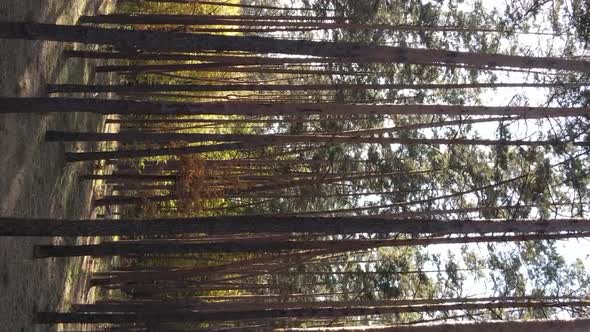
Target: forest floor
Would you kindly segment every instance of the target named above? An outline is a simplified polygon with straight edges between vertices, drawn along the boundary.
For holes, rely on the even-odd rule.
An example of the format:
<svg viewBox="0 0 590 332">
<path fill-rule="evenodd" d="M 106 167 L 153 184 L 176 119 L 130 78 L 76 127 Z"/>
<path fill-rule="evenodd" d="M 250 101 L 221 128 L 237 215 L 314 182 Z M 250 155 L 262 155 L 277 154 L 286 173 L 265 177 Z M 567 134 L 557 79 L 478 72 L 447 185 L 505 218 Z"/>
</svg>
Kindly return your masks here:
<svg viewBox="0 0 590 332">
<path fill-rule="evenodd" d="M 104 120 L 99 116 L 85 113 L 66 114 L 18 115 L 0 115 L 0 216 L 68 218 L 92 217 L 91 203 L 93 191 L 92 184 L 78 182 L 78 174 L 92 172 L 93 165 L 81 163 L 65 163 L 64 152 L 69 151 L 91 150 L 96 147 L 76 144 L 44 143 L 44 132 L 48 129 L 72 131 L 98 131 L 105 130 Z M 0 332 L 31 331 L 55 331 L 57 327 L 33 325 L 33 315 L 35 311 L 67 310 L 71 303 L 90 301 L 96 294 L 85 289 L 89 273 L 110 262 L 89 259 L 54 259 L 32 260 L 32 249 L 34 244 L 87 243 L 97 241 L 92 238 L 1 238 L 0 243 Z M 64 59 L 61 54 L 65 47 L 74 47 L 52 42 L 38 42 L 14 40 L 0 40 L 0 87 L 2 96 L 43 96 L 46 83 L 69 83 L 107 82 L 111 77 L 95 78 L 92 69 L 94 62 L 75 59 Z M 65 24 L 74 24 L 80 15 L 88 15 L 111 10 L 115 0 L 0 0 L 0 21 L 32 21 Z M 84 327 L 69 327 L 80 330 Z"/>
</svg>

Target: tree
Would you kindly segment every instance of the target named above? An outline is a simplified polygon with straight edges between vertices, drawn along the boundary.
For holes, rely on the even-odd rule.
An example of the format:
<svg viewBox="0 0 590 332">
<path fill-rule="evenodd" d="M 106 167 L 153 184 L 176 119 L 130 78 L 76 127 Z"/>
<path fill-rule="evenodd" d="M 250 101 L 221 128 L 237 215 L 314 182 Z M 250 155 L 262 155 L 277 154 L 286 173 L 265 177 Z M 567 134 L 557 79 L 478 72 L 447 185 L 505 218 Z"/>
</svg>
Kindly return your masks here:
<svg viewBox="0 0 590 332">
<path fill-rule="evenodd" d="M 141 31 L 93 28 L 78 26 L 56 25 L 37 23 L 1 23 L 0 28 L 0 38 L 15 38 L 37 40 L 46 40 L 113 45 L 123 49 L 141 48 L 146 50 L 192 52 L 213 49 L 220 51 L 244 51 L 260 53 L 276 53 L 306 55 L 324 57 L 366 58 L 381 61 L 404 63 L 433 63 L 437 62 L 452 64 L 460 63 L 483 67 L 487 66 L 492 67 L 501 66 L 525 68 L 539 68 L 569 70 L 588 73 L 587 61 L 491 54 L 479 54 L 442 50 L 402 48 L 398 47 L 374 46 L 358 43 L 342 43 L 282 40 L 260 37 L 244 37 L 183 33 L 159 31 Z"/>
<path fill-rule="evenodd" d="M 43 97 L 21 98 L 6 98 L 0 98 L 0 113 L 34 113 L 57 112 L 89 112 L 101 114 L 158 115 L 246 115 L 291 116 L 299 114 L 303 116 L 310 115 L 354 115 L 367 114 L 432 115 L 487 115 L 520 116 L 524 118 L 583 116 L 590 114 L 590 108 L 584 107 L 561 108 L 557 107 L 515 107 L 481 106 L 418 105 L 355 105 L 332 103 L 321 104 L 303 103 L 260 103 L 220 102 L 200 103 L 146 101 L 71 98 L 47 98 Z"/>
<path fill-rule="evenodd" d="M 172 235 L 186 233 L 226 234 L 249 233 L 302 233 L 330 235 L 364 233 L 397 233 L 443 235 L 456 234 L 509 232 L 521 233 L 542 232 L 586 232 L 590 230 L 590 224 L 587 220 L 579 219 L 495 221 L 491 220 L 455 220 L 445 221 L 420 219 L 416 220 L 405 219 L 393 221 L 379 217 L 290 217 L 255 215 L 253 216 L 229 216 L 176 219 L 130 220 L 109 221 L 79 220 L 28 219 L 18 218 L 0 218 L 0 235 L 5 236 L 73 236 L 128 235 Z"/>
<path fill-rule="evenodd" d="M 536 321 L 532 320 L 522 321 L 499 321 L 481 322 L 459 323 L 444 324 L 431 326 L 426 325 L 420 326 L 402 326 L 380 327 L 356 327 L 334 328 L 291 328 L 279 329 L 276 331 L 309 332 L 352 331 L 367 332 L 439 332 L 449 331 L 464 332 L 470 331 L 493 332 L 503 331 L 518 332 L 523 332 L 537 329 L 548 332 L 581 332 L 587 330 L 590 322 L 586 319 L 568 321 L 544 320 Z"/>
</svg>

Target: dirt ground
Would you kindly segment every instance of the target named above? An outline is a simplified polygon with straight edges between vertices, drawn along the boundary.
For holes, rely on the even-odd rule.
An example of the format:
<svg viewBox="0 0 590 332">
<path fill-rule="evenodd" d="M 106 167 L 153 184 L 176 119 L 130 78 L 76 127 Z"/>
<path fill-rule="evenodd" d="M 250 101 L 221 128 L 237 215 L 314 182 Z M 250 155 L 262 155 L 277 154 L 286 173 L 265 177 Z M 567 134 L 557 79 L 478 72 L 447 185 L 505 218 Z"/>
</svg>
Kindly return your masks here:
<svg viewBox="0 0 590 332">
<path fill-rule="evenodd" d="M 95 131 L 104 129 L 104 121 L 98 115 L 76 113 L 72 114 L 20 115 L 0 115 L 0 216 L 71 218 L 89 217 L 92 192 L 91 184 L 78 182 L 77 175 L 92 171 L 92 164 L 66 164 L 63 157 L 65 151 L 88 150 L 94 147 L 56 143 L 45 143 L 43 137 L 46 129 L 78 131 Z M 56 331 L 55 327 L 37 326 L 32 323 L 33 313 L 39 311 L 66 310 L 72 301 L 85 301 L 86 292 L 82 290 L 89 271 L 93 270 L 99 262 L 91 259 L 68 260 L 64 259 L 31 260 L 32 246 L 36 244 L 57 243 L 72 243 L 92 240 L 88 239 L 54 238 L 1 238 L 0 243 L 0 332 L 28 331 Z M 0 40 L 0 87 L 2 96 L 43 96 L 45 84 L 70 82 L 75 83 L 106 81 L 110 78 L 95 78 L 91 69 L 96 62 L 61 58 L 64 47 L 82 47 L 48 42 L 15 41 Z M 0 0 L 0 19 L 6 21 L 31 21 L 73 24 L 80 15 L 87 15 L 110 10 L 114 4 L 114 0 Z"/>
</svg>

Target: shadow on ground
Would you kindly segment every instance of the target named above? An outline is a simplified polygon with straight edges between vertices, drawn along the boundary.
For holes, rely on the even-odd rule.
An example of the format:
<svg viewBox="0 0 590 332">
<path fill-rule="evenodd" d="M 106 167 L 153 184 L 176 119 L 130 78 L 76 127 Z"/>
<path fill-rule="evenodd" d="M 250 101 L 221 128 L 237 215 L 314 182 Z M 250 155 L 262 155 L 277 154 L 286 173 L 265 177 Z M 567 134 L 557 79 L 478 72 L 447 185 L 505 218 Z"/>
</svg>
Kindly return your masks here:
<svg viewBox="0 0 590 332">
<path fill-rule="evenodd" d="M 91 189 L 90 184 L 78 182 L 77 175 L 92 171 L 92 164 L 66 164 L 63 156 L 65 151 L 88 150 L 94 147 L 68 144 L 45 143 L 43 137 L 46 129 L 78 131 L 97 131 L 103 128 L 103 121 L 98 115 L 74 113 L 70 114 L 24 115 L 0 115 L 0 216 L 73 218 L 88 217 L 90 212 Z M 74 243 L 76 239 L 59 238 L 41 239 L 3 238 L 0 243 L 0 331 L 54 331 L 53 327 L 32 325 L 33 312 L 37 310 L 53 310 L 66 308 L 73 297 L 78 297 L 76 282 L 78 275 L 92 268 L 93 260 L 31 260 L 32 245 L 46 243 Z M 0 93 L 4 96 L 43 96 L 46 83 L 85 82 L 97 82 L 91 70 L 95 63 L 72 59 L 66 60 L 60 57 L 65 45 L 51 42 L 38 42 L 11 40 L 0 40 Z M 0 0 L 0 20 L 49 22 L 72 25 L 80 15 L 87 15 L 106 10 L 112 0 Z"/>
</svg>

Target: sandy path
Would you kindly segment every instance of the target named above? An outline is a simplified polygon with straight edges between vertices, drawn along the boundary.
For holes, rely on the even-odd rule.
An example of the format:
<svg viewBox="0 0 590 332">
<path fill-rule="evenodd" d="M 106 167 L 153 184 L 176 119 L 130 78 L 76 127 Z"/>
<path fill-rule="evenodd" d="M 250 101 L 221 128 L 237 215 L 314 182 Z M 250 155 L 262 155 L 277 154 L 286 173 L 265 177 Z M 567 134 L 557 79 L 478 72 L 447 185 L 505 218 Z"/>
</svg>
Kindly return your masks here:
<svg viewBox="0 0 590 332">
<path fill-rule="evenodd" d="M 90 131 L 101 130 L 103 123 L 101 117 L 85 114 L 51 114 L 42 116 L 20 115 L 0 115 L 0 215 L 38 217 L 69 217 L 74 218 L 87 216 L 90 210 L 91 189 L 89 184 L 80 184 L 76 175 L 91 171 L 91 165 L 64 163 L 63 153 L 67 150 L 91 149 L 91 147 L 44 143 L 43 136 L 46 129 Z M 66 305 L 72 295 L 71 285 L 79 276 L 67 271 L 75 264 L 77 273 L 91 268 L 92 261 L 86 261 L 81 267 L 82 261 L 52 260 L 30 260 L 33 244 L 66 242 L 73 243 L 76 239 L 32 239 L 2 238 L 0 242 L 0 331 L 53 331 L 49 327 L 32 325 L 32 317 L 34 310 L 54 310 Z M 0 40 L 0 90 L 3 96 L 43 96 L 45 83 L 66 82 L 88 82 L 96 80 L 91 73 L 92 64 L 86 61 L 74 60 L 63 60 L 60 56 L 64 45 L 51 42 L 10 41 Z M 15 21 L 23 20 L 69 24 L 75 23 L 79 16 L 105 10 L 105 5 L 113 5 L 112 0 L 51 0 L 0 0 L 0 19 Z M 67 293 L 60 291 L 69 288 Z"/>
</svg>

